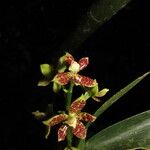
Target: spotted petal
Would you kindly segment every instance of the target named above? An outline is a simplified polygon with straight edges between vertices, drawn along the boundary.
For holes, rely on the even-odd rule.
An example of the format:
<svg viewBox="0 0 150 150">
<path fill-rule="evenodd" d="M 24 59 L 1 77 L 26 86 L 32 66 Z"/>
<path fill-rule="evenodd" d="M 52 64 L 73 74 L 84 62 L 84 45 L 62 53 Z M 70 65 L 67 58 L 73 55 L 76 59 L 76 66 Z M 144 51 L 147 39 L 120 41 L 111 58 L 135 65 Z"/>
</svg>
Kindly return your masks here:
<svg viewBox="0 0 150 150">
<path fill-rule="evenodd" d="M 70 65 L 74 60 L 73 56 L 71 54 L 67 53 L 66 52 L 65 58 L 65 62 Z"/>
<path fill-rule="evenodd" d="M 66 120 L 68 115 L 64 114 L 59 114 L 61 115 L 57 115 L 45 121 L 43 121 L 43 125 L 44 124 L 48 126 L 53 126 L 60 123 L 65 120 Z"/>
<path fill-rule="evenodd" d="M 87 130 L 85 126 L 84 126 L 82 122 L 79 121 L 76 126 L 76 128 L 72 128 L 74 129 L 72 131 L 75 136 L 81 139 L 85 139 L 86 138 Z"/>
<path fill-rule="evenodd" d="M 76 77 L 75 75 L 73 79 L 72 79 L 76 85 L 81 85 L 87 87 L 93 87 L 97 84 L 96 80 L 94 80 L 88 77 L 77 74 L 76 73 Z"/>
<path fill-rule="evenodd" d="M 63 125 L 59 128 L 58 133 L 58 142 L 61 141 L 65 140 L 66 134 L 67 136 L 67 132 L 68 126 L 67 125 Z"/>
<path fill-rule="evenodd" d="M 94 122 L 96 118 L 96 117 L 88 113 L 84 112 L 83 112 L 79 114 L 79 120 L 80 120 L 88 122 Z"/>
<path fill-rule="evenodd" d="M 53 81 L 59 84 L 60 85 L 64 85 L 68 84 L 69 80 L 70 82 L 70 77 L 68 73 L 66 72 L 61 72 L 63 73 L 59 73 L 54 77 Z"/>
<path fill-rule="evenodd" d="M 71 113 L 75 113 L 75 114 L 81 111 L 84 107 L 86 105 L 86 101 L 81 99 L 78 99 L 74 101 L 71 105 L 69 111 Z"/>
<path fill-rule="evenodd" d="M 83 70 L 86 66 L 87 68 L 87 66 L 89 63 L 89 58 L 87 57 L 83 57 L 85 58 L 81 58 L 78 63 L 79 63 L 80 67 L 80 70 Z"/>
<path fill-rule="evenodd" d="M 65 63 L 69 65 L 73 62 L 71 61 L 74 61 L 74 59 L 72 55 L 67 52 L 66 53 L 64 56 L 60 57 L 59 61 L 61 64 Z"/>
</svg>

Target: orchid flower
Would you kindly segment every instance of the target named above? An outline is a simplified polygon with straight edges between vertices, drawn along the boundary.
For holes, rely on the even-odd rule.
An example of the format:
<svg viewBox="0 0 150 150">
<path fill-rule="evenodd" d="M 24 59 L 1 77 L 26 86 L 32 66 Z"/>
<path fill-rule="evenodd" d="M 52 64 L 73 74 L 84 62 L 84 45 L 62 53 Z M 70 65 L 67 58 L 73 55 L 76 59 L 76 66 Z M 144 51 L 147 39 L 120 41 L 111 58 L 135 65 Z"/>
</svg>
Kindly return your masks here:
<svg viewBox="0 0 150 150">
<path fill-rule="evenodd" d="M 65 64 L 69 65 L 68 70 L 67 72 L 64 72 L 65 70 L 58 72 L 58 74 L 56 74 L 53 80 L 53 82 L 58 84 L 62 86 L 68 84 L 69 82 L 73 82 L 76 85 L 80 85 L 84 87 L 93 87 L 97 84 L 96 80 L 94 80 L 86 76 L 85 76 L 78 74 L 79 71 L 84 69 L 85 68 L 86 68 L 89 63 L 89 61 L 88 57 L 81 58 L 78 62 L 74 60 L 74 59 L 72 55 L 68 53 L 65 54 L 65 55 L 60 58 L 60 63 L 62 64 L 67 63 Z"/>
<path fill-rule="evenodd" d="M 80 96 L 79 98 L 72 102 L 69 109 L 68 114 L 63 113 L 55 116 L 45 121 L 43 121 L 44 124 L 49 127 L 49 129 L 53 126 L 60 123 L 64 123 L 63 124 L 58 130 L 58 141 L 62 141 L 65 140 L 67 133 L 68 128 L 70 128 L 72 129 L 72 133 L 77 137 L 81 139 L 85 139 L 86 138 L 87 130 L 82 121 L 87 122 L 91 122 L 95 121 L 96 117 L 90 114 L 85 112 L 81 112 L 81 111 L 84 107 L 86 104 L 86 99 L 83 98 L 83 96 Z M 49 134 L 49 131 L 48 134 L 47 133 L 46 137 L 46 139 Z"/>
<path fill-rule="evenodd" d="M 59 59 L 58 72 L 56 75 L 55 74 L 52 80 L 51 78 L 52 70 L 52 66 L 48 64 L 41 64 L 40 67 L 41 71 L 45 78 L 41 80 L 38 82 L 38 86 L 45 86 L 49 85 L 50 82 L 53 82 L 53 90 L 54 92 L 58 92 L 61 88 L 64 85 L 69 84 L 67 83 L 72 82 L 76 85 L 80 85 L 84 87 L 93 87 L 97 84 L 96 80 L 94 80 L 86 76 L 80 75 L 78 73 L 79 71 L 84 69 L 85 68 L 86 68 L 89 63 L 89 59 L 88 57 L 84 57 L 79 60 L 78 62 L 74 60 L 74 58 L 71 54 L 67 53 Z M 65 70 L 68 69 L 68 71 Z"/>
</svg>

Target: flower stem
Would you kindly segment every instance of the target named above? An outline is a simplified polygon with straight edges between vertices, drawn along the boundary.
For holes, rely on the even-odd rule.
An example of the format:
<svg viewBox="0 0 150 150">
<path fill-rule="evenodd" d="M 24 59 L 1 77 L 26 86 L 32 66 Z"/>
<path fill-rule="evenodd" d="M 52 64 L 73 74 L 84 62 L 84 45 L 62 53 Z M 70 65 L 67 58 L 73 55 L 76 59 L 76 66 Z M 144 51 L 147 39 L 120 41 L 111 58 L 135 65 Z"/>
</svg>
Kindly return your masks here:
<svg viewBox="0 0 150 150">
<path fill-rule="evenodd" d="M 71 104 L 72 95 L 73 91 L 74 83 L 73 84 L 71 81 L 70 86 L 67 93 L 66 102 L 66 111 L 69 111 L 69 108 Z M 67 135 L 68 148 L 71 148 L 72 144 L 72 137 L 73 137 L 72 133 L 72 129 L 70 128 L 69 127 L 67 134 Z"/>
<path fill-rule="evenodd" d="M 70 127 L 67 132 L 67 140 L 68 144 L 67 147 L 70 148 L 72 147 L 72 136 L 73 138 L 72 129 Z"/>
<path fill-rule="evenodd" d="M 73 91 L 74 83 L 72 83 L 71 81 L 70 86 L 67 93 L 66 104 L 66 110 L 68 111 L 71 104 L 72 95 Z"/>
</svg>

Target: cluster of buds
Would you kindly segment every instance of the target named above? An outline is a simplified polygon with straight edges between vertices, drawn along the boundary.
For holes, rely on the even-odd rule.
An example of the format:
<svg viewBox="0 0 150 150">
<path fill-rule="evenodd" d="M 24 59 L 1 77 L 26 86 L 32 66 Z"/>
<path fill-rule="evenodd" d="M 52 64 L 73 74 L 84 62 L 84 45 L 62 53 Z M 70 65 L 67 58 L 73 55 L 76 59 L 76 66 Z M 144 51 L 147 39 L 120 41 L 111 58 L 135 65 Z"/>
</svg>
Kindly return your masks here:
<svg viewBox="0 0 150 150">
<path fill-rule="evenodd" d="M 37 84 L 40 86 L 45 86 L 49 84 L 51 82 L 53 82 L 53 88 L 54 92 L 58 92 L 61 88 L 66 92 L 65 86 L 69 83 L 71 83 L 77 86 L 82 86 L 86 90 L 84 94 L 83 94 L 78 98 L 72 102 L 68 109 L 66 113 L 65 112 L 54 116 L 42 122 L 49 128 L 47 135 L 46 133 L 46 138 L 47 138 L 50 132 L 51 127 L 60 123 L 62 124 L 58 130 L 58 141 L 62 141 L 66 139 L 67 132 L 69 128 L 72 132 L 77 138 L 84 139 L 86 138 L 87 130 L 83 123 L 86 122 L 91 122 L 95 121 L 96 117 L 86 112 L 81 112 L 81 111 L 84 107 L 86 105 L 87 99 L 92 98 L 97 101 L 99 101 L 99 98 L 105 95 L 109 90 L 105 88 L 99 91 L 99 89 L 98 84 L 96 80 L 86 76 L 80 75 L 79 72 L 80 71 L 87 67 L 89 63 L 89 61 L 88 57 L 81 58 L 79 61 L 75 61 L 74 57 L 71 54 L 67 53 L 59 59 L 59 64 L 57 68 L 57 74 L 54 75 L 52 79 L 48 77 L 51 73 L 51 69 L 52 70 L 50 65 L 46 64 L 41 65 L 41 72 L 46 77 Z"/>
</svg>

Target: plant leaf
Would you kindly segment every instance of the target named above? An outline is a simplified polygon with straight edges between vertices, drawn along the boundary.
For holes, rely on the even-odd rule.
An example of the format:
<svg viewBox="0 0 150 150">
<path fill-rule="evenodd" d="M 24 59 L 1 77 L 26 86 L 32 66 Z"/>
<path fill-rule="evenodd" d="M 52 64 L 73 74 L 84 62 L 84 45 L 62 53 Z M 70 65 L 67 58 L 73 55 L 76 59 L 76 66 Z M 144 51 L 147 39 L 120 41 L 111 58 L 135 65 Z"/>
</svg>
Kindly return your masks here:
<svg viewBox="0 0 150 150">
<path fill-rule="evenodd" d="M 150 74 L 150 72 L 148 72 L 143 75 L 139 77 L 133 81 L 129 84 L 119 91 L 104 103 L 94 114 L 94 116 L 98 117 L 105 111 L 113 104 L 118 100 L 125 94 L 129 91 L 136 85 L 141 81 L 149 74 Z M 83 150 L 85 142 L 85 140 L 81 140 L 78 145 L 78 147 L 82 150 Z M 89 127 L 91 123 L 87 123 L 87 127 L 86 125 L 87 129 Z"/>
<path fill-rule="evenodd" d="M 141 81 L 148 75 L 150 74 L 150 72 L 148 72 L 143 75 L 139 77 L 133 81 L 129 84 L 119 91 L 105 102 L 94 114 L 94 116 L 98 117 L 105 111 L 113 104 L 118 100 L 129 91 L 136 85 Z M 88 122 L 87 127 L 89 127 L 90 123 L 89 124 Z"/>
<path fill-rule="evenodd" d="M 85 146 L 85 150 L 124 150 L 131 149 L 139 147 L 150 148 L 150 110 L 147 111 L 124 120 L 109 127 L 101 131 L 92 137 L 87 141 Z"/>
<path fill-rule="evenodd" d="M 98 1 L 93 1 L 92 5 L 90 7 L 87 11 L 84 16 L 81 17 L 76 27 L 72 33 L 68 37 L 68 38 L 63 44 L 61 47 L 61 50 L 65 51 L 66 49 L 70 49 L 68 50 L 72 51 L 76 49 L 89 37 L 100 27 L 107 21 L 111 19 L 114 15 L 118 13 L 118 11 L 125 7 L 131 0 L 96 0 Z"/>
</svg>

